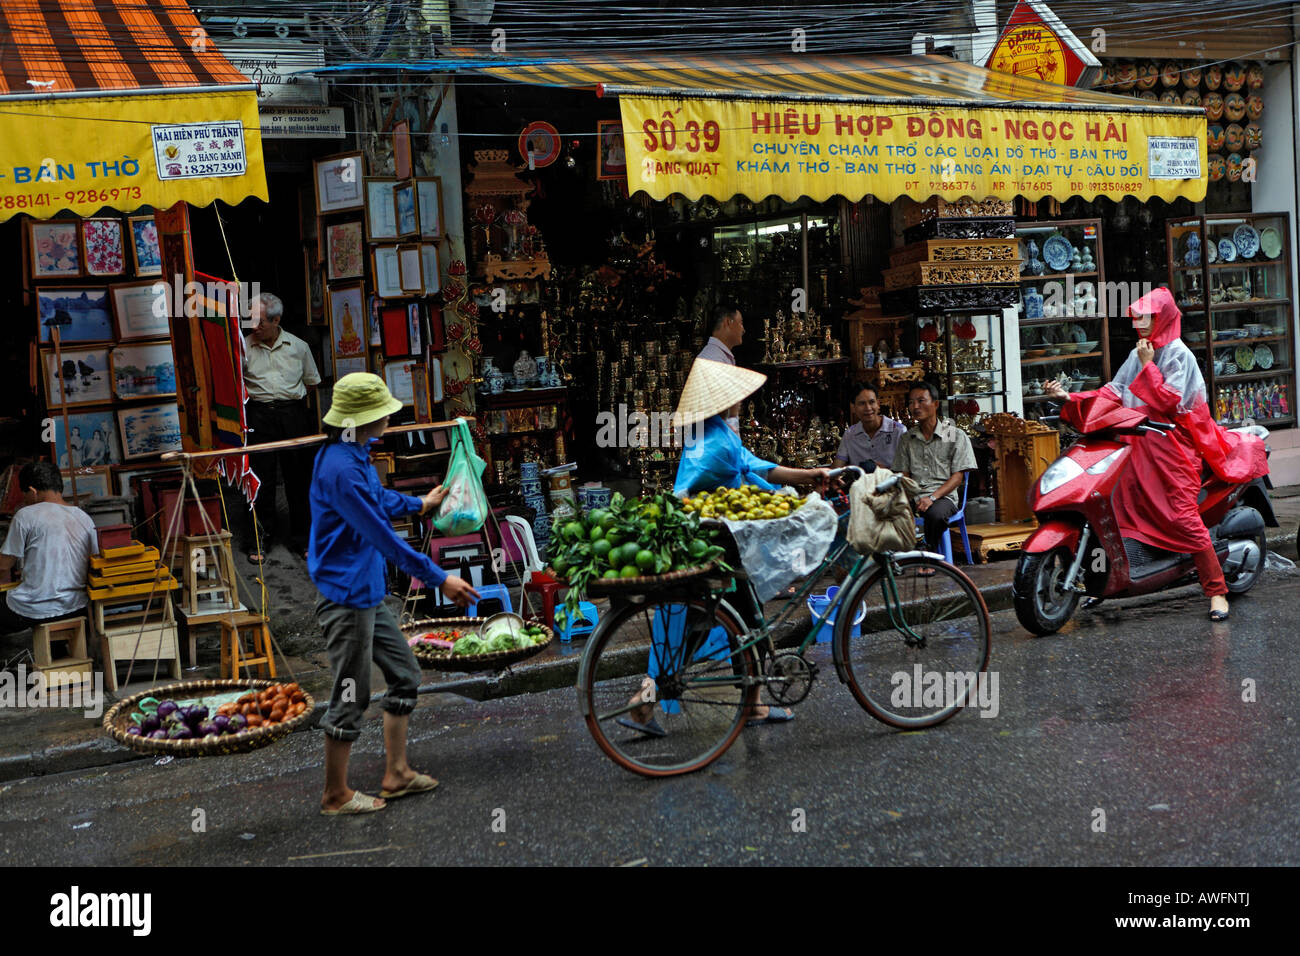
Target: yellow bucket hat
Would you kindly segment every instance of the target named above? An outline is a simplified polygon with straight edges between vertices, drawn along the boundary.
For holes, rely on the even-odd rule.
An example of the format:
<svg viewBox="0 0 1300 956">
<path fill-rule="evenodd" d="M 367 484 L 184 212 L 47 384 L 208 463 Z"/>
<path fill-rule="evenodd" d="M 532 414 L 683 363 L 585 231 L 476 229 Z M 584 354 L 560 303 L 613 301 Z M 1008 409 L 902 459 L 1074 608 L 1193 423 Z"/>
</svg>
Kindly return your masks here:
<svg viewBox="0 0 1300 956">
<path fill-rule="evenodd" d="M 323 418 L 324 424 L 336 427 L 364 426 L 394 413 L 403 407 L 402 403 L 393 397 L 385 383 L 378 375 L 371 373 L 349 373 L 338 380 L 334 385 L 331 406 Z"/>
</svg>

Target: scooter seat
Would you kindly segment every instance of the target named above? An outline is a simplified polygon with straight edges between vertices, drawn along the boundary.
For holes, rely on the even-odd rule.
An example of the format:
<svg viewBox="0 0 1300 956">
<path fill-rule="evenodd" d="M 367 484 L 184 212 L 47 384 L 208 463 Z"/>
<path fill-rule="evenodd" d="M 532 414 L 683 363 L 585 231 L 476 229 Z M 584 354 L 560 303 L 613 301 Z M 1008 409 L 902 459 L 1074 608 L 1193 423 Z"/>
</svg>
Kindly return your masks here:
<svg viewBox="0 0 1300 956">
<path fill-rule="evenodd" d="M 1125 538 L 1123 543 L 1128 560 L 1131 580 L 1137 580 L 1166 571 L 1189 558 L 1188 554 L 1174 552 L 1151 546 L 1138 540 Z"/>
</svg>

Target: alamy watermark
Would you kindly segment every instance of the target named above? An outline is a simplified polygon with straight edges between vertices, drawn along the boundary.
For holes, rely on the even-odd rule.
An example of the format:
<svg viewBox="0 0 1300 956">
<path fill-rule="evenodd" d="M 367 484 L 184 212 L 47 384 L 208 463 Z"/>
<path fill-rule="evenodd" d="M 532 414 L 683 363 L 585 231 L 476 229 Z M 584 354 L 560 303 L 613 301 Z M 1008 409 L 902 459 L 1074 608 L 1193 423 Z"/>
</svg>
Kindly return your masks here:
<svg viewBox="0 0 1300 956">
<path fill-rule="evenodd" d="M 217 308 L 228 310 L 234 302 L 243 328 L 252 328 L 253 323 L 250 317 L 252 305 L 261 294 L 261 284 L 257 282 L 206 282 L 186 281 L 183 274 L 175 274 L 171 281 L 159 280 L 150 287 L 152 315 L 156 318 L 198 317 L 211 314 Z"/>
<path fill-rule="evenodd" d="M 96 670 L 92 675 L 83 672 L 43 671 L 38 670 L 28 673 L 25 665 L 20 664 L 13 670 L 0 671 L 0 708 L 66 708 L 81 709 L 86 718 L 96 719 L 102 716 L 104 707 L 103 673 Z"/>
<path fill-rule="evenodd" d="M 685 457 L 692 457 L 700 453 L 699 444 L 704 432 L 704 422 L 696 422 L 680 427 L 674 425 L 672 419 L 673 413 L 664 411 L 645 412 L 637 410 L 629 411 L 626 403 L 620 403 L 615 410 L 600 411 L 596 417 L 596 445 L 601 448 L 681 448 Z"/>
<path fill-rule="evenodd" d="M 979 709 L 981 718 L 995 718 L 1000 710 L 998 672 L 927 671 L 918 662 L 911 671 L 896 671 L 891 676 L 890 681 L 893 686 L 890 701 L 894 708 L 973 706 Z"/>
</svg>

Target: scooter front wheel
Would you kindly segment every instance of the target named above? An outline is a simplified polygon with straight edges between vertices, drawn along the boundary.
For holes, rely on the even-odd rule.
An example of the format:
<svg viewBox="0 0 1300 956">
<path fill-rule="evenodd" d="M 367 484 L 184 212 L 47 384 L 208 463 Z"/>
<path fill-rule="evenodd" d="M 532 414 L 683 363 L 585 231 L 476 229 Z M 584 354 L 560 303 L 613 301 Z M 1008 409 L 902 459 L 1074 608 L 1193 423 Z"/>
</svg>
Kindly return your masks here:
<svg viewBox="0 0 1300 956">
<path fill-rule="evenodd" d="M 1063 587 L 1073 556 L 1067 547 L 1059 547 L 1050 551 L 1037 553 L 1021 553 L 1013 581 L 1013 603 L 1018 620 L 1029 632 L 1040 636 L 1057 632 L 1076 611 L 1080 593 L 1073 590 L 1066 591 Z"/>
</svg>

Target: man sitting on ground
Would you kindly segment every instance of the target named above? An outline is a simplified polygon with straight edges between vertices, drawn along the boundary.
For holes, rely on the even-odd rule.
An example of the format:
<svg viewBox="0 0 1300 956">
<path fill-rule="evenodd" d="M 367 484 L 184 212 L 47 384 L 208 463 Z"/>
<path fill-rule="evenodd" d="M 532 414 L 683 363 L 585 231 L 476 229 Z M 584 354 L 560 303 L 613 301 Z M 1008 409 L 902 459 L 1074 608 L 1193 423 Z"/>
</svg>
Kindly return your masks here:
<svg viewBox="0 0 1300 956">
<path fill-rule="evenodd" d="M 0 602 L 0 633 L 10 633 L 82 614 L 88 602 L 86 589 L 89 559 L 98 550 L 96 528 L 87 512 L 64 501 L 62 474 L 51 462 L 41 461 L 25 465 L 19 472 L 19 483 L 24 495 L 24 505 L 16 512 L 0 553 L 0 580 L 7 580 L 15 562 L 22 562 L 22 583 L 6 593 L 4 602 Z"/>
</svg>

